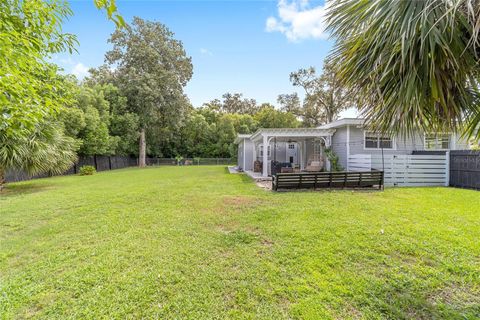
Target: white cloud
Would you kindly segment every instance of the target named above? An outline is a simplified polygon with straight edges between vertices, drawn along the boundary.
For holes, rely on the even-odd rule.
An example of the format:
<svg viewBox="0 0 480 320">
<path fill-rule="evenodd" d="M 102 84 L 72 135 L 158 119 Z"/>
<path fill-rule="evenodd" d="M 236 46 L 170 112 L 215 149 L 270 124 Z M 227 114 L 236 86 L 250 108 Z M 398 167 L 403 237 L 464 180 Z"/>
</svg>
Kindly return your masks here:
<svg viewBox="0 0 480 320">
<path fill-rule="evenodd" d="M 207 49 L 203 48 L 200 48 L 200 53 L 203 55 L 212 56 L 213 54 L 212 52 Z"/>
<path fill-rule="evenodd" d="M 299 40 L 312 38 L 317 39 L 326 39 L 328 36 L 325 31 L 325 23 L 324 18 L 326 13 L 328 2 L 322 6 L 310 7 L 309 0 L 293 0 L 290 2 L 287 0 L 279 0 L 277 7 L 278 7 L 278 17 L 269 17 L 266 21 L 266 32 L 279 32 L 283 34 L 291 41 L 299 41 Z"/>
<path fill-rule="evenodd" d="M 89 74 L 88 73 L 89 68 L 82 64 L 83 63 L 78 63 L 72 68 L 71 73 L 74 75 L 79 79 L 81 80 L 82 79 Z"/>
<path fill-rule="evenodd" d="M 65 65 L 73 65 L 74 63 L 73 59 L 70 57 L 66 58 L 59 59 L 59 62 Z"/>
</svg>

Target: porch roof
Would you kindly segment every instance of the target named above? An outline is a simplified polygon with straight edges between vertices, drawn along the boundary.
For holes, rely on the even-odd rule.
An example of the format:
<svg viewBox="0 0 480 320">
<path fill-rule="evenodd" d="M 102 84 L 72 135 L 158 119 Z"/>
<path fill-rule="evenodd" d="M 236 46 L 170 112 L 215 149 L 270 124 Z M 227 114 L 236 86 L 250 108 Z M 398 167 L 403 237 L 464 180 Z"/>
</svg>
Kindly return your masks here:
<svg viewBox="0 0 480 320">
<path fill-rule="evenodd" d="M 306 128 L 269 128 L 267 129 L 260 129 L 250 136 L 250 139 L 255 142 L 261 141 L 265 135 L 269 137 L 273 137 L 282 138 L 280 137 L 289 138 L 307 138 L 324 137 L 328 137 L 334 135 L 335 129 Z"/>
<path fill-rule="evenodd" d="M 244 139 L 249 139 L 251 136 L 251 134 L 238 134 L 237 137 L 236 137 L 234 142 L 237 144 L 238 144 Z"/>
</svg>

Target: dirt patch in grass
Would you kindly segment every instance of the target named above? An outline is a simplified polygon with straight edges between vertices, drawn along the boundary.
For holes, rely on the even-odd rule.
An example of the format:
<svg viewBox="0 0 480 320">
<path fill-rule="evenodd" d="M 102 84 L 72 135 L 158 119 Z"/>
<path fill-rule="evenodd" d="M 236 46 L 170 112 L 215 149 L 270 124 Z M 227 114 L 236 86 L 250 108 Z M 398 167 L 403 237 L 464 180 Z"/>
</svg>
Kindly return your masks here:
<svg viewBox="0 0 480 320">
<path fill-rule="evenodd" d="M 224 205 L 225 205 L 233 207 L 250 207 L 255 206 L 262 203 L 260 199 L 252 197 L 242 196 L 225 196 L 222 201 Z"/>
<path fill-rule="evenodd" d="M 260 245 L 259 253 L 265 253 L 265 250 L 269 250 L 275 243 L 268 237 L 258 228 L 241 227 L 237 224 L 220 224 L 222 225 L 217 225 L 216 230 L 223 235 L 225 242 L 231 245 L 237 245 L 241 244 L 252 245 Z"/>
<path fill-rule="evenodd" d="M 249 196 L 226 196 L 222 198 L 221 202 L 217 208 L 218 212 L 223 214 L 234 213 L 242 213 L 246 210 L 250 210 L 254 208 L 258 207 L 264 204 L 264 201 L 258 198 Z"/>
<path fill-rule="evenodd" d="M 464 284 L 451 284 L 433 292 L 433 293 L 429 295 L 428 300 L 432 305 L 436 305 L 443 304 L 449 305 L 455 309 L 461 310 L 467 308 L 476 308 L 479 313 L 480 311 L 480 288 L 476 289 Z"/>
</svg>

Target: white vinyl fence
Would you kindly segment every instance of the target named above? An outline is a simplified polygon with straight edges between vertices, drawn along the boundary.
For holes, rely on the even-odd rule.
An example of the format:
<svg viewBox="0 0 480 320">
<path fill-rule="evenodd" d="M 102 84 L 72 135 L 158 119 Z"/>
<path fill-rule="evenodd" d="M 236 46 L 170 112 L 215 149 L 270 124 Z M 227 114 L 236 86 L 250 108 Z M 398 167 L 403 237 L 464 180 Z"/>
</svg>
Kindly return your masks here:
<svg viewBox="0 0 480 320">
<path fill-rule="evenodd" d="M 348 160 L 348 167 L 350 171 L 384 170 L 384 182 L 386 186 L 449 186 L 449 154 L 447 151 L 446 155 L 384 155 L 383 160 L 381 155 L 359 154 L 350 156 Z"/>
</svg>

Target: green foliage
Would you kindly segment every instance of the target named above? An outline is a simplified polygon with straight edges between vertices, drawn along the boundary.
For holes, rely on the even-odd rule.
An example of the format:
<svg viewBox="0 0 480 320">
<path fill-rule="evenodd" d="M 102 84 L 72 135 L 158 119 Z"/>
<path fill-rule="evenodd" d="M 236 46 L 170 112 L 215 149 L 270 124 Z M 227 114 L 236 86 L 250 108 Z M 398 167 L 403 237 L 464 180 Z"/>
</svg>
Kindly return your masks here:
<svg viewBox="0 0 480 320">
<path fill-rule="evenodd" d="M 301 87 L 305 93 L 305 98 L 302 106 L 297 93 L 279 95 L 278 102 L 283 106 L 283 110 L 289 112 L 302 119 L 302 124 L 307 127 L 315 127 L 336 120 L 341 111 L 355 106 L 352 94 L 348 92 L 339 80 L 337 73 L 330 60 L 325 60 L 322 73 L 317 76 L 315 68 L 311 67 L 306 69 L 301 69 L 290 74 L 290 80 L 294 86 Z"/>
<path fill-rule="evenodd" d="M 73 35 L 62 33 L 61 24 L 72 12 L 64 2 L 55 0 L 47 2 L 38 0 L 23 1 L 5 0 L 0 2 L 0 98 L 0 112 L 1 118 L 0 133 L 1 139 L 14 139 L 20 136 L 28 137 L 37 131 L 36 125 L 45 119 L 53 116 L 70 97 L 65 89 L 65 83 L 62 78 L 57 75 L 58 67 L 47 62 L 50 55 L 66 50 L 72 52 L 77 39 Z"/>
<path fill-rule="evenodd" d="M 0 186 L 3 182 L 3 176 L 7 169 L 22 169 L 32 174 L 44 172 L 60 173 L 68 168 L 76 157 L 75 152 L 78 148 L 78 141 L 66 136 L 59 123 L 55 119 L 64 106 L 72 104 L 75 94 L 71 82 L 58 74 L 59 67 L 49 62 L 53 54 L 65 51 L 72 53 L 77 42 L 75 35 L 62 32 L 62 22 L 72 14 L 67 2 L 60 0 L 30 0 L 26 1 L 14 0 L 2 0 L 0 4 L 0 151 Z M 77 110 L 65 114 L 65 131 L 72 136 L 78 134 L 78 129 L 85 125 L 86 120 Z M 115 0 L 95 0 L 95 5 L 106 9 L 109 17 L 121 26 L 122 18 L 116 13 Z"/>
<path fill-rule="evenodd" d="M 177 165 L 180 165 L 184 158 L 183 156 L 178 155 L 176 156 L 175 157 L 175 158 Z"/>
<path fill-rule="evenodd" d="M 118 10 L 116 4 L 116 0 L 94 0 L 94 2 L 95 6 L 99 9 L 105 9 L 108 19 L 112 20 L 116 25 L 118 28 L 125 27 L 125 22 L 123 18 L 118 12 Z"/>
<path fill-rule="evenodd" d="M 96 173 L 96 170 L 94 166 L 86 165 L 82 166 L 81 166 L 79 170 L 79 175 L 83 176 L 86 175 L 92 175 Z"/>
<path fill-rule="evenodd" d="M 171 154 L 182 154 L 191 157 L 224 157 L 228 158 L 236 156 L 237 152 L 234 142 L 237 134 L 250 134 L 261 128 L 270 128 L 297 127 L 301 124 L 292 113 L 282 111 L 274 108 L 274 106 L 267 103 L 251 108 L 256 111 L 252 114 L 246 113 L 231 113 L 225 112 L 226 108 L 220 106 L 223 104 L 218 100 L 213 100 L 197 109 L 191 109 L 185 121 L 179 130 L 170 141 L 172 146 L 169 150 L 165 150 L 162 154 L 166 155 Z M 253 101 L 253 99 L 244 99 L 247 101 Z M 233 95 L 225 94 L 224 96 L 235 96 Z"/>
<path fill-rule="evenodd" d="M 478 191 L 449 188 L 386 188 L 384 192 L 333 191 L 268 193 L 241 175 L 226 174 L 223 166 L 162 167 L 105 172 L 83 179 L 71 176 L 12 183 L 0 198 L 1 316 L 7 319 L 63 319 L 76 318 L 99 319 L 276 319 L 477 319 L 480 305 L 479 200 Z"/>
<path fill-rule="evenodd" d="M 274 108 L 274 106 L 267 104 L 263 104 L 258 112 L 254 115 L 254 119 L 255 119 L 259 128 L 295 128 L 300 126 L 300 123 L 297 119 L 295 115 L 289 112 L 284 112 L 280 110 Z"/>
<path fill-rule="evenodd" d="M 103 88 L 99 86 L 91 88 L 85 86 L 77 87 L 76 101 L 73 105 L 66 107 L 60 114 L 60 118 L 65 126 L 65 131 L 68 135 L 81 141 L 81 145 L 79 153 L 85 155 L 106 155 L 115 154 L 118 145 L 121 140 L 121 136 L 113 136 L 110 132 L 111 119 L 110 104 L 105 98 Z M 118 122 L 114 123 L 118 128 L 118 124 L 123 118 L 129 116 L 121 115 L 119 119 L 115 118 Z M 113 88 L 107 87 L 111 90 Z"/>
<path fill-rule="evenodd" d="M 325 154 L 330 163 L 330 171 L 335 171 L 333 172 L 339 171 L 343 171 L 344 169 L 340 164 L 338 155 L 330 148 L 326 148 L 325 150 Z"/>
<path fill-rule="evenodd" d="M 236 133 L 234 124 L 236 119 L 231 115 L 227 114 L 222 116 L 221 116 L 216 124 L 215 137 L 216 135 L 216 146 L 217 156 L 221 156 L 232 157 L 236 154 L 235 149 L 235 145 L 232 143 L 236 137 Z"/>
<path fill-rule="evenodd" d="M 255 99 L 243 98 L 243 94 L 239 93 L 235 93 L 233 94 L 229 93 L 225 93 L 222 97 L 223 101 L 216 99 L 209 102 L 203 105 L 217 112 L 223 113 L 240 114 L 248 114 L 253 115 L 258 111 L 259 107 Z"/>
<path fill-rule="evenodd" d="M 146 132 L 147 139 L 153 146 L 166 145 L 171 139 L 171 133 L 177 130 L 181 126 L 189 107 L 189 103 L 183 92 L 183 88 L 192 76 L 193 69 L 191 58 L 187 56 L 182 43 L 174 38 L 174 34 L 164 25 L 158 22 L 146 21 L 134 16 L 133 23 L 122 29 L 117 29 L 112 35 L 109 41 L 114 46 L 106 55 L 107 62 L 116 67 L 114 72 L 115 84 L 126 98 L 126 109 L 138 117 L 138 130 Z M 146 145 L 141 144 L 139 149 L 144 150 Z M 134 120 L 130 115 L 126 120 Z M 144 162 L 143 156 L 140 165 Z M 162 135 L 166 131 L 168 135 Z"/>
<path fill-rule="evenodd" d="M 137 145 L 139 136 L 138 132 L 139 130 L 139 116 L 129 110 L 128 106 L 127 99 L 117 87 L 110 83 L 100 86 L 106 101 L 108 101 L 109 107 L 109 126 L 110 134 L 115 137 L 117 142 L 116 147 L 115 154 L 120 155 L 131 155 L 139 153 Z"/>
<path fill-rule="evenodd" d="M 340 79 L 351 90 L 358 93 L 359 105 L 361 111 L 373 128 L 380 131 L 397 132 L 411 134 L 420 129 L 425 132 L 462 131 L 466 128 L 468 135 L 479 134 L 476 130 L 480 124 L 479 73 L 480 75 L 479 58 L 480 7 L 478 0 L 447 0 L 393 1 L 375 0 L 369 1 L 339 0 L 332 2 L 329 9 L 327 21 L 336 43 L 332 54 L 334 64 L 338 66 Z"/>
<path fill-rule="evenodd" d="M 26 137 L 20 135 L 7 139 L 2 140 L 0 136 L 0 186 L 3 182 L 6 169 L 12 169 L 23 170 L 31 175 L 47 172 L 54 174 L 60 174 L 69 169 L 77 158 L 76 151 L 78 148 L 78 142 L 64 134 L 59 123 L 53 120 L 49 121 L 44 120 L 42 123 L 38 124 L 36 130 Z"/>
</svg>

